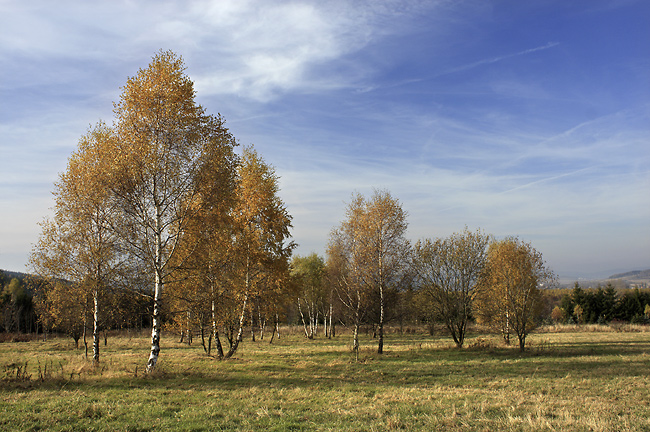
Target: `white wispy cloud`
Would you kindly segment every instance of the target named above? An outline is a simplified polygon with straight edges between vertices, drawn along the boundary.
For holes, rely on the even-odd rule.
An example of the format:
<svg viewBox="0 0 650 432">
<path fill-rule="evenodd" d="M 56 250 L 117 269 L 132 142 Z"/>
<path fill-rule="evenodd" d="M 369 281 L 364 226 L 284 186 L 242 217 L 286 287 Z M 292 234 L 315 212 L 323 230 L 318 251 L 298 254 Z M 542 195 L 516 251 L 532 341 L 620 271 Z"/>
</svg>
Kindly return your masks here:
<svg viewBox="0 0 650 432">
<path fill-rule="evenodd" d="M 374 0 L 321 2 L 272 0 L 93 2 L 35 0 L 28 2 L 0 2 L 0 151 L 3 160 L 11 160 L 0 179 L 0 208 L 20 207 L 21 211 L 0 213 L 0 262 L 22 263 L 38 232 L 37 222 L 49 212 L 51 186 L 80 137 L 97 119 L 112 121 L 112 105 L 126 79 L 138 72 L 158 49 L 171 49 L 183 55 L 199 99 L 209 112 L 221 112 L 242 144 L 254 143 L 281 176 L 281 194 L 294 218 L 294 234 L 301 253 L 324 252 L 329 232 L 343 217 L 345 204 L 355 190 L 369 195 L 373 188 L 384 188 L 400 199 L 409 214 L 411 238 L 444 236 L 467 225 L 499 235 L 520 234 L 562 266 L 606 261 L 596 244 L 608 243 L 612 251 L 623 251 L 627 243 L 638 257 L 650 257 L 650 247 L 639 244 L 650 235 L 642 219 L 650 217 L 648 160 L 649 110 L 645 107 L 596 90 L 609 88 L 610 81 L 591 81 L 591 70 L 580 70 L 587 81 L 573 88 L 562 71 L 570 55 L 573 68 L 580 62 L 571 33 L 537 32 L 519 28 L 523 41 L 499 41 L 496 25 L 518 26 L 517 21 L 488 2 Z M 630 252 L 620 257 L 642 261 Z M 641 54 L 634 64 L 647 64 Z"/>
</svg>

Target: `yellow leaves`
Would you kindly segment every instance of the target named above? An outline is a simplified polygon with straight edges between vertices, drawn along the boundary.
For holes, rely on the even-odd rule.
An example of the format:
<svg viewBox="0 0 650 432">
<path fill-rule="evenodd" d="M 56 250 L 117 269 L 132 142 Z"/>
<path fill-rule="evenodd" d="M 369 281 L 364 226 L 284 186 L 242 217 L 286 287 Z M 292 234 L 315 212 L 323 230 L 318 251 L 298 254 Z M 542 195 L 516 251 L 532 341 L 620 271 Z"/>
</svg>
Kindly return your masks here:
<svg viewBox="0 0 650 432">
<path fill-rule="evenodd" d="M 281 243 L 283 239 L 289 237 L 289 229 L 291 225 L 291 217 L 286 210 L 282 202 L 277 195 L 278 187 L 278 179 L 272 167 L 266 164 L 255 150 L 251 146 L 244 149 L 238 171 L 237 203 L 233 212 L 233 219 L 242 239 L 247 243 L 254 244 L 258 250 L 266 248 L 272 244 Z"/>
<path fill-rule="evenodd" d="M 523 350 L 523 342 L 527 333 L 534 325 L 534 320 L 541 305 L 539 301 L 540 295 L 539 286 L 540 282 L 552 280 L 554 275 L 545 267 L 541 254 L 533 248 L 530 244 L 513 237 L 491 243 L 488 253 L 488 263 L 482 277 L 480 294 L 477 299 L 477 315 L 485 321 L 498 327 L 506 334 L 512 330 L 518 334 Z"/>
<path fill-rule="evenodd" d="M 70 206 L 83 204 L 87 207 L 91 205 L 96 206 L 100 205 L 107 199 L 108 189 L 111 180 L 112 170 L 112 165 L 107 155 L 115 153 L 115 144 L 117 139 L 114 132 L 104 122 L 100 122 L 80 139 L 77 151 L 69 158 L 67 170 L 60 177 L 55 194 L 57 198 L 57 204 L 61 206 Z"/>
</svg>

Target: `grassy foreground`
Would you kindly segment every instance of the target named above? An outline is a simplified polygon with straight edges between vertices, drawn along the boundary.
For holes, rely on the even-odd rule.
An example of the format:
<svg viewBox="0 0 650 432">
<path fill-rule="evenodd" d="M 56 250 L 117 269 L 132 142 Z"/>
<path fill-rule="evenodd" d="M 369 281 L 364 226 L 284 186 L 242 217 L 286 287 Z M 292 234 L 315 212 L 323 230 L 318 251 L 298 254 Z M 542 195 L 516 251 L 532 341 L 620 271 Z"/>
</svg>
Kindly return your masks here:
<svg viewBox="0 0 650 432">
<path fill-rule="evenodd" d="M 67 338 L 0 344 L 0 430 L 120 431 L 189 430 L 261 430 L 380 431 L 386 430 L 565 431 L 650 431 L 650 333 L 605 331 L 531 334 L 529 352 L 522 354 L 501 344 L 497 335 L 470 336 L 467 348 L 456 350 L 446 336 L 388 334 L 385 355 L 375 355 L 371 337 L 362 338 L 362 353 L 358 363 L 349 350 L 350 336 L 342 335 L 333 340 L 319 339 L 308 341 L 296 334 L 283 337 L 270 346 L 267 341 L 244 342 L 237 359 L 222 361 L 207 357 L 198 343 L 190 347 L 175 342 L 172 335 L 164 334 L 160 362 L 155 374 L 142 375 L 148 352 L 148 337 L 111 337 L 103 348 L 101 366 L 93 368 Z"/>
</svg>

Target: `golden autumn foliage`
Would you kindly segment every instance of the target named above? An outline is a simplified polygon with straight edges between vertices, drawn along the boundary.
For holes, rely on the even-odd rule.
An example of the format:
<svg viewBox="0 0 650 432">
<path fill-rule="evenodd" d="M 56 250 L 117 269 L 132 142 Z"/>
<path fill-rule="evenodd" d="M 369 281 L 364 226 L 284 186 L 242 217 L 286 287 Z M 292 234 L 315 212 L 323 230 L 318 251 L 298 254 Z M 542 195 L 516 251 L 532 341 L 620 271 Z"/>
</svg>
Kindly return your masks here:
<svg viewBox="0 0 650 432">
<path fill-rule="evenodd" d="M 518 336 L 520 350 L 524 351 L 526 336 L 536 325 L 542 305 L 540 287 L 543 283 L 546 287 L 554 281 L 554 275 L 546 266 L 541 253 L 535 250 L 531 245 L 516 238 L 509 237 L 503 240 L 494 242 L 489 246 L 487 264 L 481 279 L 480 288 L 476 303 L 475 313 L 479 320 L 496 328 L 503 334 L 505 340 L 509 343 L 509 336 L 512 332 Z"/>
<path fill-rule="evenodd" d="M 121 265 L 121 254 L 119 241 L 114 230 L 117 208 L 109 189 L 113 175 L 112 166 L 106 156 L 113 151 L 117 138 L 112 129 L 100 122 L 80 139 L 77 150 L 70 156 L 67 168 L 55 185 L 55 217 L 43 223 L 41 235 L 31 254 L 30 264 L 37 274 L 43 278 L 40 292 L 41 310 L 45 313 L 44 305 L 47 305 L 47 320 L 53 326 L 77 335 L 79 327 L 85 329 L 86 321 L 93 321 L 93 360 L 99 362 L 99 330 L 101 310 L 100 299 L 105 296 Z M 87 315 L 92 312 L 92 319 Z"/>
<path fill-rule="evenodd" d="M 149 66 L 128 79 L 119 100 L 115 105 L 116 127 L 119 138 L 117 148 L 113 155 L 113 162 L 118 174 L 113 190 L 122 206 L 125 222 L 121 225 L 122 235 L 132 253 L 139 257 L 146 266 L 153 284 L 152 346 L 147 368 L 151 370 L 155 367 L 160 349 L 161 313 L 164 287 L 170 280 L 172 275 L 184 262 L 175 255 L 186 253 L 192 246 L 183 246 L 186 232 L 190 230 L 195 216 L 211 206 L 219 206 L 220 194 L 232 188 L 232 171 L 235 165 L 233 149 L 237 142 L 225 127 L 222 117 L 209 115 L 196 103 L 193 83 L 186 74 L 183 59 L 170 51 L 160 51 L 153 58 Z"/>
<path fill-rule="evenodd" d="M 252 305 L 260 305 L 259 299 L 264 298 L 266 304 L 273 305 L 280 295 L 289 273 L 289 257 L 296 244 L 287 241 L 290 236 L 291 218 L 278 194 L 278 178 L 273 168 L 264 162 L 260 155 L 251 147 L 245 147 L 238 170 L 237 201 L 232 213 L 233 232 L 231 281 L 233 297 L 240 310 L 237 335 L 225 357 L 233 356 L 241 339 L 247 310 L 252 317 L 253 313 Z M 268 310 L 272 314 L 277 312 Z"/>
<path fill-rule="evenodd" d="M 358 352 L 358 327 L 367 315 L 373 314 L 376 318 L 379 354 L 383 353 L 383 330 L 385 319 L 386 300 L 389 294 L 397 290 L 407 268 L 410 245 L 405 237 L 407 226 L 406 214 L 398 200 L 387 191 L 376 190 L 368 200 L 359 194 L 353 198 L 346 211 L 346 220 L 341 223 L 340 227 L 332 232 L 328 252 L 328 264 L 331 268 L 330 277 L 355 328 L 353 347 Z"/>
<path fill-rule="evenodd" d="M 146 68 L 127 80 L 119 99 L 114 105 L 115 121 L 112 128 L 101 123 L 80 140 L 78 151 L 71 156 L 68 167 L 56 187 L 56 216 L 43 224 L 43 232 L 32 256 L 32 266 L 42 277 L 42 317 L 58 327 L 69 321 L 84 322 L 88 319 L 87 306 L 82 314 L 72 307 L 58 308 L 54 303 L 66 289 L 74 300 L 94 304 L 94 332 L 96 336 L 101 299 L 111 290 L 126 287 L 151 296 L 153 301 L 151 350 L 146 370 L 154 369 L 160 350 L 161 316 L 166 286 L 170 291 L 166 312 L 183 312 L 187 330 L 212 322 L 213 336 L 218 337 L 216 328 L 241 316 L 235 309 L 246 310 L 246 300 L 265 296 L 271 299 L 281 290 L 288 271 L 288 258 L 294 245 L 287 242 L 291 218 L 278 197 L 277 175 L 252 149 L 245 149 L 241 159 L 233 152 L 237 143 L 221 116 L 208 115 L 196 101 L 193 83 L 186 74 L 183 59 L 170 51 L 159 51 Z M 70 317 L 58 317 L 65 311 Z"/>
</svg>

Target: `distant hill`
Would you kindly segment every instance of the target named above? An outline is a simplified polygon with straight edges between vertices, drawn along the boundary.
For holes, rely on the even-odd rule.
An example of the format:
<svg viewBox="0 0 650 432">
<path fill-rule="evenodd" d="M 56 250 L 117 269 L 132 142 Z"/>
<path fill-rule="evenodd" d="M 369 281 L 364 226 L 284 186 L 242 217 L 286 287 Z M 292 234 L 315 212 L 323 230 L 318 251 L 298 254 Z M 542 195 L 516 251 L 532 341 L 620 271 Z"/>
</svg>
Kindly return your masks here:
<svg viewBox="0 0 650 432">
<path fill-rule="evenodd" d="M 16 278 L 22 281 L 22 280 L 26 279 L 29 275 L 30 274 L 24 273 L 11 271 L 5 270 L 0 269 L 9 280 Z"/>
<path fill-rule="evenodd" d="M 650 269 L 642 270 L 632 271 L 624 273 L 614 274 L 607 279 L 631 279 L 635 280 L 640 279 L 650 279 Z"/>
</svg>

